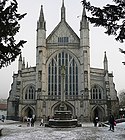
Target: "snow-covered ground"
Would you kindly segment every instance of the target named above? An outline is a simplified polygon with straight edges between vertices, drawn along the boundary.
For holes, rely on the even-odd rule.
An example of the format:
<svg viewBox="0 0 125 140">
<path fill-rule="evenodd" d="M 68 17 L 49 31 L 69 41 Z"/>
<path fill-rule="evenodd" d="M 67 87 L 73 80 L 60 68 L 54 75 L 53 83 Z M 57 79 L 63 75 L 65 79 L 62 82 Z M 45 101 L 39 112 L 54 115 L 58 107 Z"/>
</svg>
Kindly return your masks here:
<svg viewBox="0 0 125 140">
<path fill-rule="evenodd" d="M 115 128 L 115 132 L 109 131 L 107 130 L 110 128 L 106 127 L 93 127 L 93 124 L 91 123 L 84 123 L 82 127 L 72 128 L 51 128 L 40 126 L 38 125 L 41 123 L 37 122 L 36 122 L 34 127 L 27 127 L 26 123 L 22 123 L 10 121 L 5 121 L 4 123 L 0 122 L 0 128 L 3 128 L 3 134 L 0 138 L 0 140 L 125 140 L 125 132 L 124 127 L 125 129 L 125 124 L 122 125 L 118 124 Z"/>
</svg>

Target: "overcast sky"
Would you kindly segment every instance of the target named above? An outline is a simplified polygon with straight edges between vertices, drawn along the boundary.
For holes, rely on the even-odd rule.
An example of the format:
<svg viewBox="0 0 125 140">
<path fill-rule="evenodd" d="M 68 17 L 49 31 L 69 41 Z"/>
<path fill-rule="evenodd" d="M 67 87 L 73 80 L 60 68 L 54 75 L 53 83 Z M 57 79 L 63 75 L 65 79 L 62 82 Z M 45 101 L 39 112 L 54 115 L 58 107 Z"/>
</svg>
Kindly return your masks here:
<svg viewBox="0 0 125 140">
<path fill-rule="evenodd" d="M 41 5 L 43 5 L 44 14 L 47 26 L 47 37 L 55 27 L 60 21 L 61 10 L 60 9 L 62 4 L 62 0 L 17 0 L 19 5 L 19 13 L 27 13 L 27 14 L 24 19 L 20 22 L 21 26 L 20 31 L 17 36 L 17 41 L 21 40 L 22 39 L 27 41 L 24 48 L 22 50 L 22 54 L 25 59 L 26 63 L 28 62 L 29 66 L 35 66 L 36 60 L 36 35 L 37 21 L 39 17 Z M 103 68 L 104 51 L 108 52 L 107 53 L 108 62 L 109 66 L 109 72 L 113 72 L 115 85 L 118 92 L 123 89 L 125 89 L 125 83 L 124 85 L 125 79 L 125 67 L 122 63 L 122 61 L 125 61 L 125 55 L 124 55 L 119 52 L 119 48 L 125 49 L 125 44 L 115 41 L 114 36 L 110 37 L 103 33 L 105 32 L 104 28 L 100 28 L 94 27 L 90 24 L 90 59 L 91 67 L 99 68 Z M 65 5 L 66 9 L 66 19 L 68 23 L 77 34 L 79 37 L 80 33 L 79 30 L 82 11 L 82 7 L 81 0 L 64 0 Z M 9 94 L 9 91 L 11 88 L 13 72 L 17 74 L 18 66 L 18 57 L 17 60 L 14 62 L 9 66 L 1 69 L 0 72 L 0 98 L 8 98 Z M 112 2 L 112 0 L 90 0 L 94 5 L 98 6 L 102 6 L 107 3 Z"/>
</svg>

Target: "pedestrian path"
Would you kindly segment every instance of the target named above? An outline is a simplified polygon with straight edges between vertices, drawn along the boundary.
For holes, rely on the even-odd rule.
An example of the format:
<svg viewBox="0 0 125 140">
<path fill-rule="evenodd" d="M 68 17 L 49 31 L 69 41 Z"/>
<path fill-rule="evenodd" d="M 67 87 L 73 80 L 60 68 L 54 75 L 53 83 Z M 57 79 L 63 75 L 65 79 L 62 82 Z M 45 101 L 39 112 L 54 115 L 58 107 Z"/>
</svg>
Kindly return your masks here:
<svg viewBox="0 0 125 140">
<path fill-rule="evenodd" d="M 92 123 L 85 123 L 87 122 L 82 123 L 82 127 L 70 128 L 52 128 L 48 127 L 40 126 L 40 122 L 35 122 L 35 123 L 34 127 L 27 127 L 27 123 L 22 123 L 14 121 L 5 121 L 2 126 L 3 128 L 2 132 L 4 136 L 0 137 L 0 140 L 23 140 L 21 139 L 30 140 L 30 139 L 37 140 L 125 140 L 125 131 L 124 129 L 117 126 L 116 125 L 115 130 L 114 132 L 110 131 L 107 130 L 110 128 L 106 127 L 94 127 L 94 124 Z"/>
</svg>

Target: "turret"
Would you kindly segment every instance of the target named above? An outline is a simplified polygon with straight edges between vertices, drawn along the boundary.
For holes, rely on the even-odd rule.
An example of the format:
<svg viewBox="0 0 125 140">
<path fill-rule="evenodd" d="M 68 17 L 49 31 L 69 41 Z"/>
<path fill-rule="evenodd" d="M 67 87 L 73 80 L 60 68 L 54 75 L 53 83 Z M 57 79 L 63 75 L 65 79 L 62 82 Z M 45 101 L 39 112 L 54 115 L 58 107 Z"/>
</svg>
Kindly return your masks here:
<svg viewBox="0 0 125 140">
<path fill-rule="evenodd" d="M 43 8 L 43 6 L 41 6 L 40 14 L 39 19 L 37 23 L 37 46 L 45 46 L 46 44 L 46 23 L 44 19 Z"/>
<path fill-rule="evenodd" d="M 61 21 L 65 21 L 65 11 L 64 0 L 62 1 L 61 14 Z"/>
<path fill-rule="evenodd" d="M 80 46 L 89 46 L 89 24 L 87 20 L 86 15 L 85 9 L 83 6 L 82 20 L 81 18 L 80 27 Z"/>
<path fill-rule="evenodd" d="M 84 7 L 83 7 L 82 20 L 81 18 L 80 30 L 83 29 L 88 29 L 89 28 L 89 24 L 86 17 L 86 12 Z"/>
<path fill-rule="evenodd" d="M 103 60 L 104 68 L 105 72 L 108 72 L 108 62 L 106 54 L 106 50 L 104 53 L 104 62 Z"/>
<path fill-rule="evenodd" d="M 27 69 L 28 67 L 28 61 L 27 63 Z"/>
<path fill-rule="evenodd" d="M 110 85 L 109 80 L 108 66 L 108 62 L 106 54 L 106 50 L 104 53 L 104 62 L 103 60 L 104 66 L 104 72 L 105 84 L 107 97 L 108 99 L 112 98 L 110 96 L 110 87 L 109 83 Z"/>
<path fill-rule="evenodd" d="M 84 82 L 83 80 L 84 86 L 83 84 L 84 90 L 83 88 L 84 92 L 84 96 L 86 96 L 83 98 L 90 98 L 90 54 L 89 39 L 89 24 L 86 17 L 85 7 L 83 7 L 83 11 L 82 16 L 80 23 L 80 48 L 81 48 L 80 52 L 83 53 L 80 55 L 84 57 L 82 57 L 83 67 L 83 76 Z"/>
<path fill-rule="evenodd" d="M 42 5 L 41 7 L 39 19 L 37 23 L 37 40 L 36 55 L 36 83 L 37 97 L 38 95 L 40 99 L 41 94 L 44 95 L 44 92 L 42 91 L 46 91 L 46 84 L 45 79 L 46 81 L 46 75 L 45 77 L 46 73 L 46 23 L 44 18 L 43 7 Z"/>
<path fill-rule="evenodd" d="M 41 7 L 39 19 L 37 23 L 37 40 L 36 55 L 36 95 L 37 99 L 41 99 L 42 96 L 40 95 L 45 95 L 46 93 L 46 71 L 47 73 L 46 66 L 46 23 L 44 18 L 43 7 L 42 5 Z M 40 106 L 41 102 L 40 100 L 37 100 L 37 104 L 41 107 L 39 108 L 37 108 L 37 116 L 39 119 L 41 115 L 41 110 L 42 106 L 41 105 Z M 45 111 L 42 112 L 42 113 L 45 112 Z M 46 108 L 43 109 L 45 110 Z"/>
<path fill-rule="evenodd" d="M 90 59 L 89 44 L 89 24 L 86 18 L 86 14 L 85 9 L 83 6 L 82 20 L 81 18 L 80 27 L 80 46 L 83 50 L 84 51 L 81 50 L 82 53 L 83 51 L 84 61 L 83 59 L 84 65 L 84 70 L 87 71 L 88 69 L 88 64 L 90 67 Z"/>
<path fill-rule="evenodd" d="M 25 69 L 25 58 L 23 57 L 22 69 Z"/>
<path fill-rule="evenodd" d="M 20 54 L 18 62 L 18 71 L 21 71 L 22 69 L 22 55 Z"/>
</svg>

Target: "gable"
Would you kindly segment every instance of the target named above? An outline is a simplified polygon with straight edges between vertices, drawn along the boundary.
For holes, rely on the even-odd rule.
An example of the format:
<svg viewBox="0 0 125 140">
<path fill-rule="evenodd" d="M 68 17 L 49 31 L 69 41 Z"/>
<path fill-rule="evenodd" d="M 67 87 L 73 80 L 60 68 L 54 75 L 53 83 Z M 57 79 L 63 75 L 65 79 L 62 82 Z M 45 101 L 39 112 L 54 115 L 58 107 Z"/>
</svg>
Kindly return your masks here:
<svg viewBox="0 0 125 140">
<path fill-rule="evenodd" d="M 51 33 L 48 37 L 47 39 L 47 43 L 50 44 L 64 45 L 79 44 L 80 40 L 78 36 L 77 35 L 67 23 L 68 22 L 60 22 Z"/>
</svg>

